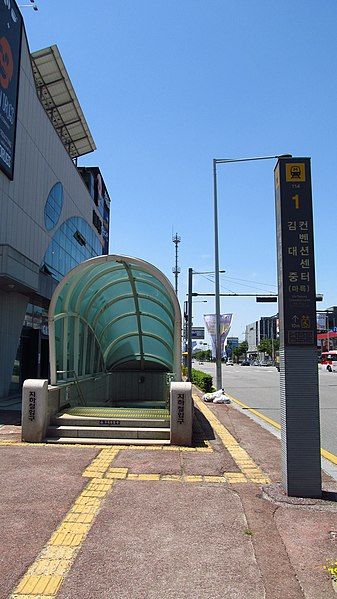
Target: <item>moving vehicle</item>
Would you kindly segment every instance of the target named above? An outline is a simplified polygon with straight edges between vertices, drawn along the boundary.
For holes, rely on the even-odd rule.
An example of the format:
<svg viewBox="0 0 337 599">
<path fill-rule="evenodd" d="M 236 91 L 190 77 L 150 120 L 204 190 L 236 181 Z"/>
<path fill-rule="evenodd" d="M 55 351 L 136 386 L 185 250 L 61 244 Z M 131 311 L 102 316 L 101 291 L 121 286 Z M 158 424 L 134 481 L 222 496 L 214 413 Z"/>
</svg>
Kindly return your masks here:
<svg viewBox="0 0 337 599">
<path fill-rule="evenodd" d="M 334 371 L 337 372 L 337 350 L 331 350 L 327 352 L 322 352 L 320 362 L 322 370 L 326 370 L 330 372 Z"/>
</svg>

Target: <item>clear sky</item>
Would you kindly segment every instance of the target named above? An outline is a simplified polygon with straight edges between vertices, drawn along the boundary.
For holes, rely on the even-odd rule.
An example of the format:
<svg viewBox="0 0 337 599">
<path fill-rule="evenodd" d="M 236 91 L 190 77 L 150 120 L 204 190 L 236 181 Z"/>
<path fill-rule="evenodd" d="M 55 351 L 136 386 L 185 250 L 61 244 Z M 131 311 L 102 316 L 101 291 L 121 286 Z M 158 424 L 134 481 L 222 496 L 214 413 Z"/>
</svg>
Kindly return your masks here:
<svg viewBox="0 0 337 599">
<path fill-rule="evenodd" d="M 79 165 L 99 165 L 112 199 L 110 252 L 137 256 L 156 264 L 173 282 L 174 248 L 171 232 L 181 235 L 179 250 L 179 298 L 184 301 L 187 288 L 187 269 L 214 271 L 212 159 L 287 154 L 312 157 L 317 292 L 325 294 L 320 309 L 337 304 L 336 258 L 337 252 L 336 185 L 337 159 L 337 71 L 336 0 L 128 0 L 36 0 L 39 11 L 22 8 L 31 51 L 54 44 L 58 45 L 98 149 L 80 160 Z M 223 291 L 268 293 L 276 291 L 276 256 L 273 175 L 274 161 L 218 166 L 220 253 L 220 267 L 226 270 L 221 283 Z M 221 311 L 235 313 L 231 334 L 241 336 L 246 324 L 277 311 L 277 304 L 256 304 L 255 300 L 222 298 Z M 194 325 L 203 325 L 203 314 L 215 312 L 213 298 L 206 303 L 194 303 Z M 194 276 L 194 291 L 214 292 L 212 277 Z"/>
</svg>

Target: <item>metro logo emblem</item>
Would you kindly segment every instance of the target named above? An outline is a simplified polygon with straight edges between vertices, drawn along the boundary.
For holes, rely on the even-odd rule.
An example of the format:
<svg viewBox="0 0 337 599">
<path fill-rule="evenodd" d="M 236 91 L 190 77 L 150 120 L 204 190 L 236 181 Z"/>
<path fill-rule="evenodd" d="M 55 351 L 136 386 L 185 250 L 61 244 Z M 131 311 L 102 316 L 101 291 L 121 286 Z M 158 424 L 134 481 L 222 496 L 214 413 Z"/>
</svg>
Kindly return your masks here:
<svg viewBox="0 0 337 599">
<path fill-rule="evenodd" d="M 288 163 L 284 166 L 286 166 L 286 182 L 291 182 L 296 183 L 301 182 L 305 182 L 305 164 L 303 163 Z"/>
</svg>

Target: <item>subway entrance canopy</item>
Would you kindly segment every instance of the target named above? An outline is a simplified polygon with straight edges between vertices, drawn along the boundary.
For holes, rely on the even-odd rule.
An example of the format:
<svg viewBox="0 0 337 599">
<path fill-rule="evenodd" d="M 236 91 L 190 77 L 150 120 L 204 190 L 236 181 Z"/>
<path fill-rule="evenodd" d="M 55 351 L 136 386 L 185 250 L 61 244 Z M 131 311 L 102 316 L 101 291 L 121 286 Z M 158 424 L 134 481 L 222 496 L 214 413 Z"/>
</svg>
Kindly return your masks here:
<svg viewBox="0 0 337 599">
<path fill-rule="evenodd" d="M 174 380 L 181 380 L 181 322 L 180 307 L 172 286 L 164 274 L 151 264 L 136 258 L 117 255 L 110 255 L 93 258 L 82 263 L 67 274 L 55 290 L 50 306 L 49 319 L 51 385 L 57 385 L 59 381 L 73 380 L 75 375 L 80 379 L 98 373 L 119 370 L 136 371 L 155 370 L 174 373 Z"/>
<path fill-rule="evenodd" d="M 78 265 L 65 276 L 54 292 L 49 310 L 50 369 L 51 381 L 26 379 L 23 389 L 22 440 L 30 442 L 124 444 L 169 444 L 192 445 L 193 404 L 191 383 L 181 382 L 181 315 L 178 300 L 171 284 L 164 274 L 151 264 L 136 258 L 118 255 L 105 255 L 90 259 Z"/>
</svg>

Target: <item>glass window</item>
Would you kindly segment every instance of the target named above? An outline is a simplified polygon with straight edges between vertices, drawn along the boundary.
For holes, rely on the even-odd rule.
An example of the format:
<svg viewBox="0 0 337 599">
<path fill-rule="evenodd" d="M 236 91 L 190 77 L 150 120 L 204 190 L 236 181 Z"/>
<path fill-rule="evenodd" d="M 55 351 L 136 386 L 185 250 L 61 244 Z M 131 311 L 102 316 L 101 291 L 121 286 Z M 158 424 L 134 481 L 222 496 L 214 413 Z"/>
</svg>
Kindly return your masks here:
<svg viewBox="0 0 337 599">
<path fill-rule="evenodd" d="M 61 183 L 57 182 L 51 189 L 46 202 L 44 214 L 45 218 L 45 225 L 47 230 L 50 230 L 55 227 L 60 217 L 63 205 L 63 187 Z"/>
</svg>

